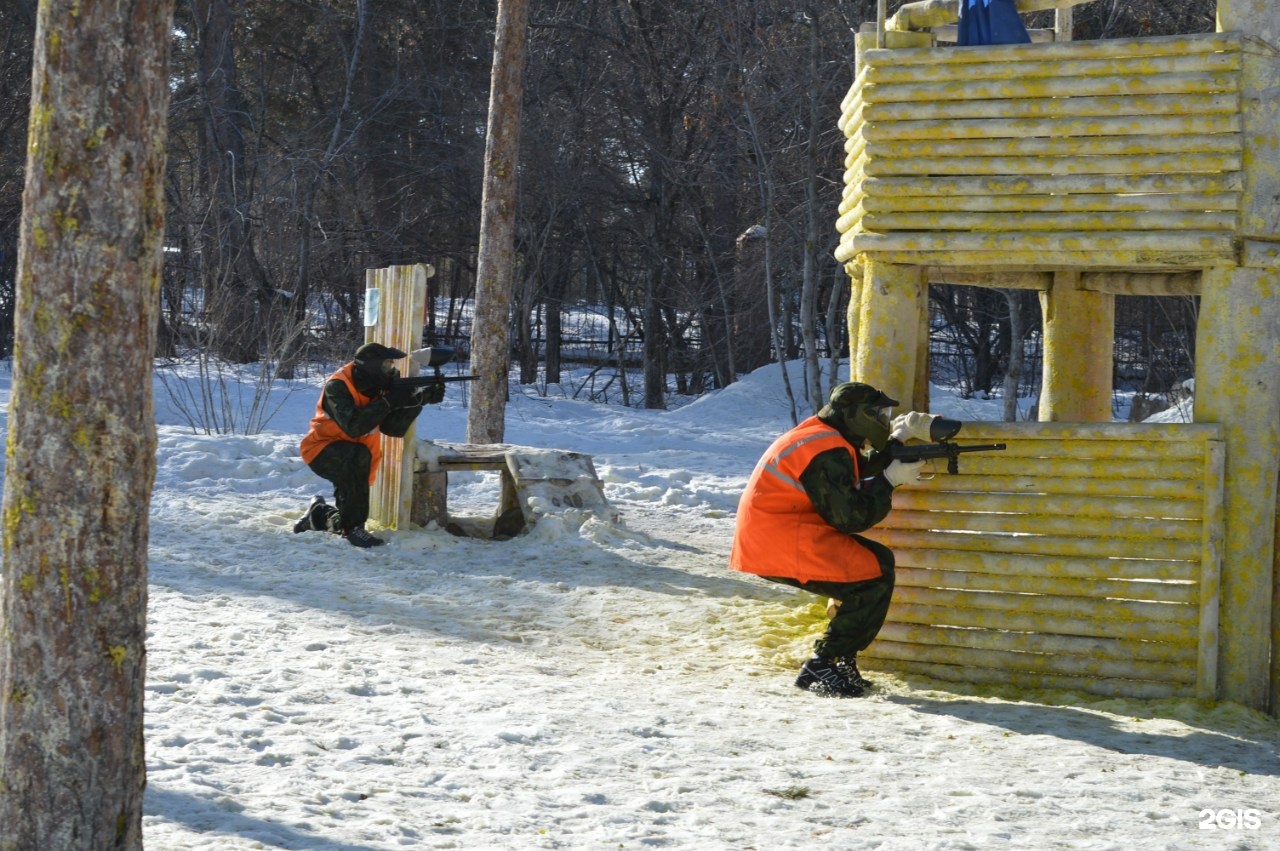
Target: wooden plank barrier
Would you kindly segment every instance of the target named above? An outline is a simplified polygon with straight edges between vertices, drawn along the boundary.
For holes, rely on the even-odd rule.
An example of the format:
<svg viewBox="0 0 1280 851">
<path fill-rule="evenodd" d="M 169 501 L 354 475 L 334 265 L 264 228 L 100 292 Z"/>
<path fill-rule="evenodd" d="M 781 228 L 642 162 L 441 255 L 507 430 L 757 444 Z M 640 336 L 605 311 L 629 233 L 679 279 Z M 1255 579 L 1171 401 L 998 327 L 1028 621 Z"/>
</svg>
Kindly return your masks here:
<svg viewBox="0 0 1280 851">
<path fill-rule="evenodd" d="M 954 48 L 872 49 L 861 57 L 862 68 L 843 103 L 840 127 L 846 135 L 845 187 L 836 228 L 843 234 L 835 258 L 846 263 L 865 251 L 883 261 L 922 265 L 1043 268 L 1070 266 L 1181 269 L 1235 261 L 1242 166 L 1240 79 L 1246 51 L 1255 47 L 1238 33 L 1216 33 L 1153 38 Z"/>
<path fill-rule="evenodd" d="M 425 263 L 366 270 L 366 342 L 376 342 L 408 352 L 421 347 L 429 267 Z M 370 491 L 370 519 L 385 528 L 396 530 L 408 528 L 410 520 L 415 456 L 415 422 L 401 440 L 382 436 L 382 458 L 377 477 Z M 403 372 L 407 367 L 407 361 L 399 365 Z"/>
<path fill-rule="evenodd" d="M 1188 424 L 966 423 L 958 442 L 1006 442 L 1007 451 L 961 455 L 959 475 L 938 474 L 933 480 L 895 491 L 893 512 L 868 535 L 892 548 L 897 558 L 897 586 L 887 622 L 876 641 L 861 655 L 870 667 L 918 673 L 949 681 L 1070 689 L 1105 695 L 1147 698 L 1178 696 L 1215 697 L 1217 685 L 1219 578 L 1223 531 L 1223 439 L 1219 425 Z"/>
</svg>

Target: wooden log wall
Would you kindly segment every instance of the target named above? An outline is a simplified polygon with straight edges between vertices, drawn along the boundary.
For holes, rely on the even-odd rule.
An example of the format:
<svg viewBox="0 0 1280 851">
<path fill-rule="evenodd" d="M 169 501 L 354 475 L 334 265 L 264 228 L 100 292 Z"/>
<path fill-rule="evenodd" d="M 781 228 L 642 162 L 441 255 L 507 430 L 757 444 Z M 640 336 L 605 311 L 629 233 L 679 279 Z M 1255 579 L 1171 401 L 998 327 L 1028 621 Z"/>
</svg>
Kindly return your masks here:
<svg viewBox="0 0 1280 851">
<path fill-rule="evenodd" d="M 1158 38 L 975 47 L 868 50 L 844 104 L 840 127 L 847 137 L 845 187 L 837 228 L 843 236 L 835 257 L 845 263 L 868 251 L 884 262 L 930 265 L 1036 268 L 1190 269 L 1235 260 L 1242 163 L 1240 80 L 1244 42 L 1240 35 L 1219 33 Z"/>
<path fill-rule="evenodd" d="M 1223 442 L 1218 425 L 968 423 L 958 442 L 1007 442 L 1007 451 L 961 455 L 959 475 L 941 473 L 929 482 L 895 491 L 893 512 L 868 535 L 893 548 L 897 559 L 897 586 L 887 622 L 876 641 L 860 655 L 872 667 L 920 673 L 942 680 L 1077 690 L 1104 695 L 1150 698 L 1173 696 L 1214 697 L 1217 684 L 1219 577 L 1223 530 Z"/>
</svg>

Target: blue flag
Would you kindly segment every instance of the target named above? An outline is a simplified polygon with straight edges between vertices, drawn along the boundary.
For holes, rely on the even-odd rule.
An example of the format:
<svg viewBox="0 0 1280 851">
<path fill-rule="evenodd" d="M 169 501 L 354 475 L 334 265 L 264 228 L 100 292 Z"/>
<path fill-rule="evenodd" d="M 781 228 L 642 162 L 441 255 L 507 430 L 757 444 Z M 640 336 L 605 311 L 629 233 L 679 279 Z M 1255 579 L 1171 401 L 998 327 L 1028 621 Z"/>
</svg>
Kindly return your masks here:
<svg viewBox="0 0 1280 851">
<path fill-rule="evenodd" d="M 960 0 L 960 10 L 957 45 L 971 45 L 1030 43 L 1030 38 L 1015 7 L 1014 0 Z"/>
</svg>

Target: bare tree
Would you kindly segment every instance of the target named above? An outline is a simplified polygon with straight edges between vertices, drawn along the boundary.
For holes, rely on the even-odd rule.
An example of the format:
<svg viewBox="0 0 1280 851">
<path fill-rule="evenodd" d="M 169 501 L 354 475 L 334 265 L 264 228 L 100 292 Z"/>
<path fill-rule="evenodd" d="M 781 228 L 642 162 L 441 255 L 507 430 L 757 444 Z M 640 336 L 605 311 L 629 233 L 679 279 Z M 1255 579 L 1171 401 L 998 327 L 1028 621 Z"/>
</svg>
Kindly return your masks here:
<svg viewBox="0 0 1280 851">
<path fill-rule="evenodd" d="M 523 74 L 527 28 L 527 0 L 499 0 L 498 4 L 485 157 L 485 173 L 477 270 L 477 289 L 472 345 L 472 368 L 478 379 L 468 417 L 468 443 L 497 443 L 503 441 L 509 355 L 509 322 L 513 281 L 515 207 Z"/>
<path fill-rule="evenodd" d="M 148 506 L 156 467 L 151 375 L 160 282 L 169 43 L 174 0 L 135 0 L 129 4 L 44 0 L 39 4 L 17 292 L 17 348 L 4 499 L 3 627 L 0 631 L 0 847 L 7 849 L 141 849 L 145 768 L 143 746 Z"/>
<path fill-rule="evenodd" d="M 235 59 L 234 14 L 230 0 L 189 0 L 196 37 L 198 80 L 204 114 L 201 156 L 207 208 L 202 218 L 201 263 L 205 292 L 205 307 L 214 328 L 211 342 L 219 355 L 233 362 L 252 362 L 258 360 L 260 347 L 256 321 L 260 306 L 269 303 L 273 291 L 254 247 L 250 210 L 251 192 L 245 140 L 247 115 L 240 90 Z"/>
</svg>

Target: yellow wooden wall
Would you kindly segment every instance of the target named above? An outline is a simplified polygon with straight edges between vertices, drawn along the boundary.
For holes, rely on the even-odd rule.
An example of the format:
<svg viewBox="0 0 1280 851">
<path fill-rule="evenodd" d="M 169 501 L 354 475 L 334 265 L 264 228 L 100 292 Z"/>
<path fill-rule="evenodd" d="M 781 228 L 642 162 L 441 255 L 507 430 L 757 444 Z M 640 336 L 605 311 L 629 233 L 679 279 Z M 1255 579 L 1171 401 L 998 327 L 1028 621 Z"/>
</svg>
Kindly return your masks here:
<svg viewBox="0 0 1280 851">
<path fill-rule="evenodd" d="M 1223 443 L 1219 425 L 1186 425 L 1026 423 L 967 423 L 960 442 L 1007 442 L 1006 452 L 961 455 L 959 475 L 941 474 L 931 481 L 895 491 L 893 512 L 868 535 L 891 547 L 897 558 L 897 586 L 888 621 L 875 642 L 860 655 L 870 666 L 920 673 L 944 680 L 1074 689 L 1105 695 L 1214 697 L 1217 684 L 1219 577 L 1223 530 Z"/>
<path fill-rule="evenodd" d="M 848 137 L 844 195 L 837 226 L 843 237 L 835 257 L 844 263 L 867 251 L 884 263 L 997 267 L 1195 268 L 1234 259 L 1242 164 L 1240 78 L 1245 46 L 1239 34 L 1220 33 L 1156 38 L 936 49 L 922 48 L 868 50 L 859 60 L 860 72 L 844 103 L 840 127 Z"/>
</svg>

